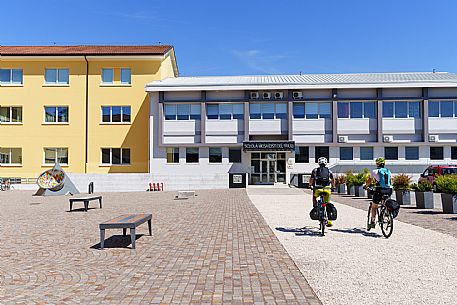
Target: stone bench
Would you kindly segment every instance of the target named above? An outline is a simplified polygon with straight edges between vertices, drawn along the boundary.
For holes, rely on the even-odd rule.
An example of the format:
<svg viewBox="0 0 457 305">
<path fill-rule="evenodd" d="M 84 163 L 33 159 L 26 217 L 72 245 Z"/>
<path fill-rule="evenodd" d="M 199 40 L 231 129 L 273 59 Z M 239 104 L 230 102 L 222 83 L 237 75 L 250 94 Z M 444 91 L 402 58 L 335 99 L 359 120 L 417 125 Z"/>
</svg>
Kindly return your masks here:
<svg viewBox="0 0 457 305">
<path fill-rule="evenodd" d="M 193 197 L 195 197 L 195 191 L 178 191 L 178 194 L 174 197 L 177 199 L 187 199 Z"/>
<path fill-rule="evenodd" d="M 117 229 L 122 228 L 124 237 L 126 234 L 126 230 L 130 229 L 132 249 L 135 249 L 136 227 L 146 222 L 147 220 L 148 224 L 149 233 L 152 237 L 152 227 L 151 229 L 152 221 L 152 214 L 125 214 L 110 220 L 99 225 L 100 231 L 100 249 L 104 249 L 105 231 L 107 229 Z"/>
</svg>

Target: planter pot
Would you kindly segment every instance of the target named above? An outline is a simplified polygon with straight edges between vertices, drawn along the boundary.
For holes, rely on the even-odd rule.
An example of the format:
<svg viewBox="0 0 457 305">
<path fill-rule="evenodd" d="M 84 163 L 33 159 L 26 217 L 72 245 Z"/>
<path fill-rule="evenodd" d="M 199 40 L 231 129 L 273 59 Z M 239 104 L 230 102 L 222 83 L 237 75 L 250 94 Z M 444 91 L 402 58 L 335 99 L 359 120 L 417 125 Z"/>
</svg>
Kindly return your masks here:
<svg viewBox="0 0 457 305">
<path fill-rule="evenodd" d="M 365 191 L 363 187 L 364 186 L 355 186 L 355 196 L 358 197 L 365 197 Z"/>
<path fill-rule="evenodd" d="M 433 192 L 423 192 L 415 191 L 416 203 L 417 208 L 422 209 L 433 209 L 434 207 L 434 199 Z"/>
<path fill-rule="evenodd" d="M 350 186 L 348 189 L 348 195 L 355 195 L 355 186 Z"/>
<path fill-rule="evenodd" d="M 374 191 L 370 189 L 367 190 L 367 195 L 368 199 L 372 199 L 373 197 Z"/>
<path fill-rule="evenodd" d="M 443 213 L 448 214 L 457 214 L 457 194 L 448 194 L 442 193 L 441 196 L 443 209 Z"/>
<path fill-rule="evenodd" d="M 395 192 L 396 196 L 396 201 L 401 205 L 409 205 L 411 204 L 410 191 L 401 191 L 399 190 Z"/>
<path fill-rule="evenodd" d="M 337 186 L 337 190 L 338 194 L 342 194 L 346 193 L 346 185 L 344 184 L 340 184 Z"/>
</svg>

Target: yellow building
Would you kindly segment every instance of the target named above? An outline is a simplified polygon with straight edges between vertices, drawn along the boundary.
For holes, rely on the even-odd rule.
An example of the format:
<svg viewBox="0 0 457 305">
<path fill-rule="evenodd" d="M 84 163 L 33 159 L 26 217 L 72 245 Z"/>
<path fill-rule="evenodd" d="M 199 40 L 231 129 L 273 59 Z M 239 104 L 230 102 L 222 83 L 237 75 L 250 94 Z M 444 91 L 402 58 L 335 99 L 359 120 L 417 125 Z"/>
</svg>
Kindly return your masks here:
<svg viewBox="0 0 457 305">
<path fill-rule="evenodd" d="M 76 173 L 148 173 L 149 103 L 144 87 L 146 83 L 170 77 L 177 77 L 178 73 L 173 46 L 159 46 L 0 46 L 0 177 L 14 177 L 31 178 L 36 177 L 43 171 L 52 167 L 57 160 L 66 171 Z"/>
</svg>

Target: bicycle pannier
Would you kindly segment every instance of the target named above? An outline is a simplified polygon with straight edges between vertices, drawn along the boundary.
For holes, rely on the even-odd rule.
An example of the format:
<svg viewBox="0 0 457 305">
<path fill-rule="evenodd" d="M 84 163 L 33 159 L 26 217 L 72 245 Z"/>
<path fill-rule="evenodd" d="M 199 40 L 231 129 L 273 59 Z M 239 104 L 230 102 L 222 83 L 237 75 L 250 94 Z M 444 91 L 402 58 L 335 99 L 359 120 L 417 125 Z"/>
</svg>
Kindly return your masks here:
<svg viewBox="0 0 457 305">
<path fill-rule="evenodd" d="M 388 199 L 385 204 L 387 208 L 391 213 L 393 218 L 396 218 L 398 214 L 400 209 L 400 205 L 396 201 L 392 199 Z"/>
<path fill-rule="evenodd" d="M 334 221 L 332 220 L 337 220 L 337 210 L 335 206 L 332 203 L 328 203 L 327 206 L 327 213 L 328 219 Z"/>
<path fill-rule="evenodd" d="M 310 218 L 313 220 L 319 220 L 319 216 L 317 207 L 313 207 L 313 208 L 310 212 Z"/>
</svg>

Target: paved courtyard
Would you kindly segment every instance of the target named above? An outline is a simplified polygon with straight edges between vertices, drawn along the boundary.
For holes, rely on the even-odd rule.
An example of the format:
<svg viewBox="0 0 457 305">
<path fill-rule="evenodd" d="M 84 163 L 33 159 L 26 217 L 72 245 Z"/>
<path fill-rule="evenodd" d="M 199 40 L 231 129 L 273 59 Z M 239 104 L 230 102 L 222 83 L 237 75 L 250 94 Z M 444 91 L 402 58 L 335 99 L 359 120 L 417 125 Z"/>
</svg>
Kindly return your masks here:
<svg viewBox="0 0 457 305">
<path fill-rule="evenodd" d="M 321 304 L 298 268 L 247 196 L 245 190 L 220 190 L 215 191 L 199 191 L 197 198 L 177 201 L 172 193 L 115 193 L 103 194 L 104 204 L 101 210 L 93 202 L 88 213 L 81 210 L 69 212 L 68 197 L 33 197 L 31 192 L 22 191 L 0 192 L 0 231 L 3 239 L 0 245 L 0 304 L 40 304 L 57 303 L 80 304 L 190 304 Z M 98 224 L 123 213 L 153 213 L 153 236 L 148 236 L 146 223 L 139 227 L 135 250 L 131 250 L 129 237 L 122 237 L 122 230 L 107 230 L 106 250 L 99 250 L 99 233 Z"/>
</svg>

